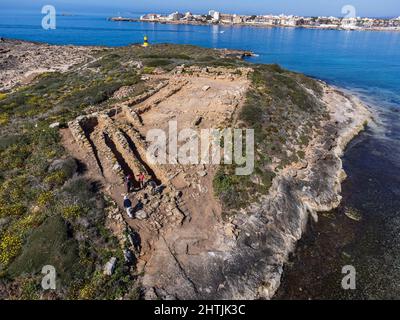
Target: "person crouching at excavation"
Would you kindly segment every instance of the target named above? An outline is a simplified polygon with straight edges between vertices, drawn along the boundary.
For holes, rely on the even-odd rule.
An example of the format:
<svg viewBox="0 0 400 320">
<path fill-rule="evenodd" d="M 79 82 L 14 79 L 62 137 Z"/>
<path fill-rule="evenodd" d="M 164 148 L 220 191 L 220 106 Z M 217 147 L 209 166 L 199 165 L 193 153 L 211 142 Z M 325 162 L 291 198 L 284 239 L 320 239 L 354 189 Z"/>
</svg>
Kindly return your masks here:
<svg viewBox="0 0 400 320">
<path fill-rule="evenodd" d="M 126 176 L 125 180 L 127 189 L 127 193 L 130 193 L 132 189 L 133 186 L 132 175 L 130 174 Z"/>
<path fill-rule="evenodd" d="M 123 204 L 129 218 L 133 218 L 132 211 L 132 203 L 130 199 L 129 199 L 127 195 L 124 196 L 124 200 Z"/>
<path fill-rule="evenodd" d="M 145 176 L 143 172 L 139 172 L 141 173 L 138 176 L 138 180 L 140 187 L 140 189 L 143 189 L 144 185 Z"/>
</svg>

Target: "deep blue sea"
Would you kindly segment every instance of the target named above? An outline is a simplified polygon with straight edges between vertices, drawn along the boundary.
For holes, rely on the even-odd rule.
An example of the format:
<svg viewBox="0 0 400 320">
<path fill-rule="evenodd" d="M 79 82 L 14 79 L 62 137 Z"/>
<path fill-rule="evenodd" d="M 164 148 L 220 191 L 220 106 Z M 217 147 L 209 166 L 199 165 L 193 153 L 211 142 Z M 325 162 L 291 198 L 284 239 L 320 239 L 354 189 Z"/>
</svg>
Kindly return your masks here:
<svg viewBox="0 0 400 320">
<path fill-rule="evenodd" d="M 191 44 L 207 47 L 244 49 L 253 51 L 259 56 L 250 60 L 261 63 L 278 63 L 287 68 L 326 80 L 337 85 L 369 94 L 380 102 L 394 106 L 400 105 L 400 32 L 365 32 L 297 29 L 289 28 L 267 28 L 247 27 L 174 25 L 136 22 L 110 22 L 107 18 L 118 14 L 77 14 L 73 16 L 57 16 L 57 30 L 43 30 L 40 23 L 44 16 L 39 12 L 2 11 L 0 13 L 0 36 L 58 44 L 122 46 L 143 41 L 144 34 L 148 36 L 151 43 L 168 43 Z"/>
<path fill-rule="evenodd" d="M 58 44 L 121 46 L 142 42 L 144 34 L 148 36 L 151 43 L 166 43 L 189 44 L 215 48 L 249 49 L 258 55 L 249 60 L 256 63 L 277 63 L 291 70 L 298 71 L 323 80 L 357 94 L 379 114 L 376 127 L 371 126 L 350 144 L 344 157 L 344 166 L 349 177 L 343 185 L 343 202 L 337 213 L 338 220 L 328 221 L 325 225 L 335 225 L 334 230 L 345 230 L 354 234 L 353 241 L 341 243 L 342 234 L 333 235 L 338 239 L 333 251 L 317 245 L 333 237 L 329 227 L 317 226 L 316 235 L 306 243 L 307 252 L 316 251 L 311 260 L 307 254 L 301 256 L 291 269 L 285 270 L 291 280 L 298 278 L 299 282 L 284 284 L 285 291 L 280 296 L 308 298 L 305 294 L 298 294 L 297 286 L 313 288 L 312 298 L 331 298 L 344 297 L 338 290 L 325 290 L 340 271 L 336 265 L 328 266 L 325 262 L 335 256 L 336 261 L 341 261 L 344 250 L 357 270 L 363 270 L 357 292 L 346 297 L 367 298 L 400 298 L 400 261 L 398 257 L 400 250 L 400 32 L 370 32 L 247 27 L 171 25 L 135 22 L 111 22 L 106 19 L 118 13 L 100 14 L 78 14 L 71 16 L 57 16 L 57 29 L 45 31 L 41 26 L 42 15 L 38 12 L 14 12 L 1 10 L 0 15 L 0 36 L 4 37 Z M 343 216 L 344 207 L 352 207 L 360 211 L 363 217 L 362 221 L 357 223 Z M 312 265 L 316 271 L 310 277 L 302 277 L 302 270 Z M 400 10 L 393 15 L 400 15 Z"/>
</svg>

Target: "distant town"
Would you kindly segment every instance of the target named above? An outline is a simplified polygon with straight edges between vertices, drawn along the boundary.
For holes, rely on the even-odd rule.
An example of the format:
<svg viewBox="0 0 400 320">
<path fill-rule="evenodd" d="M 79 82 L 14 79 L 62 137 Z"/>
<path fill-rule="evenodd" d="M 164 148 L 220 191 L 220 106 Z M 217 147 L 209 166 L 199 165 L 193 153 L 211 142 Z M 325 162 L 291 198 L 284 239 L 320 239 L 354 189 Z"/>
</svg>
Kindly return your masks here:
<svg viewBox="0 0 400 320">
<path fill-rule="evenodd" d="M 329 29 L 352 30 L 383 30 L 400 31 L 400 17 L 390 19 L 376 18 L 346 17 L 306 17 L 290 15 L 243 15 L 222 13 L 211 9 L 208 14 L 198 15 L 190 12 L 184 13 L 176 12 L 166 15 L 151 13 L 141 16 L 140 19 L 135 19 L 120 17 L 114 17 L 109 20 L 116 21 L 135 21 L 180 24 L 210 24 L 233 25 L 251 25 L 271 27 L 297 27 L 312 28 Z"/>
</svg>

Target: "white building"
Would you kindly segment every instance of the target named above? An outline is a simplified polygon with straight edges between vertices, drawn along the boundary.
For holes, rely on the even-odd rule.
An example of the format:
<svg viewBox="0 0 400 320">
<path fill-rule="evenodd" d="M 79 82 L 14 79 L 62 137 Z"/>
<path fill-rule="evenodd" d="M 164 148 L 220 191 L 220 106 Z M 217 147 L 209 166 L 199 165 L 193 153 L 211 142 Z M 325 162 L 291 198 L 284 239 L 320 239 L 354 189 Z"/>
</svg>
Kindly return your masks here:
<svg viewBox="0 0 400 320">
<path fill-rule="evenodd" d="M 209 16 L 211 16 L 214 21 L 219 21 L 220 19 L 220 12 L 214 10 L 210 10 L 209 12 Z"/>
<path fill-rule="evenodd" d="M 357 28 L 357 25 L 358 19 L 353 17 L 351 18 L 343 18 L 341 22 L 341 27 L 347 29 L 353 29 Z"/>
<path fill-rule="evenodd" d="M 244 22 L 245 21 L 245 17 L 243 16 L 234 14 L 233 17 L 233 23 L 236 24 L 240 24 Z"/>
<path fill-rule="evenodd" d="M 167 19 L 171 21 L 177 21 L 183 18 L 183 14 L 182 14 L 178 12 L 173 12 L 175 13 L 171 13 L 170 16 L 169 14 Z"/>
<path fill-rule="evenodd" d="M 159 14 L 145 14 L 147 15 L 142 15 L 140 18 L 140 20 L 153 21 L 157 20 L 161 17 L 160 16 Z"/>
<path fill-rule="evenodd" d="M 292 15 L 288 16 L 286 16 L 282 18 L 282 22 L 281 24 L 285 26 L 289 26 L 293 27 L 298 25 L 297 24 L 298 18 Z"/>
</svg>

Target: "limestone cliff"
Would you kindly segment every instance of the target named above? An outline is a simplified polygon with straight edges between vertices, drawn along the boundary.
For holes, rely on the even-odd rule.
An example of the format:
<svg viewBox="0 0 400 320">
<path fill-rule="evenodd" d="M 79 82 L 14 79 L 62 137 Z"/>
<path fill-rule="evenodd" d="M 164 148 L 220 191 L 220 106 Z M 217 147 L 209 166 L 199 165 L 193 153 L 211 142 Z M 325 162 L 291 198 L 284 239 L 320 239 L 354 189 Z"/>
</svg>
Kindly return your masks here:
<svg viewBox="0 0 400 320">
<path fill-rule="evenodd" d="M 218 226 L 212 230 L 218 235 L 208 251 L 194 253 L 182 252 L 178 246 L 183 240 L 176 233 L 172 236 L 165 236 L 162 240 L 163 253 L 154 258 L 160 265 L 144 276 L 143 283 L 147 287 L 146 298 L 211 299 L 270 299 L 279 286 L 284 264 L 303 233 L 309 217 L 318 218 L 318 211 L 329 211 L 340 203 L 341 182 L 345 177 L 340 158 L 348 142 L 363 129 L 365 122 L 371 118 L 370 113 L 356 98 L 347 96 L 324 84 L 322 101 L 329 111 L 329 119 L 321 124 L 322 131 L 309 143 L 305 155 L 304 161 L 283 169 L 274 179 L 268 195 L 264 196 L 241 213 L 234 216 L 230 222 L 219 221 Z"/>
</svg>

